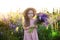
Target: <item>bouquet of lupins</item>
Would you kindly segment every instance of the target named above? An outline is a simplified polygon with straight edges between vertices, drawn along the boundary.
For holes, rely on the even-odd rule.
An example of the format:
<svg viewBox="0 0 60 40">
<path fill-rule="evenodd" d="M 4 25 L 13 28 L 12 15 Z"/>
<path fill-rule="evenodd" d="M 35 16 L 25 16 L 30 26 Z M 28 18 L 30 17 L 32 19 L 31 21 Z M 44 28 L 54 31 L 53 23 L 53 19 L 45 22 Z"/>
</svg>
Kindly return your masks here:
<svg viewBox="0 0 60 40">
<path fill-rule="evenodd" d="M 49 18 L 47 14 L 43 13 L 38 13 L 37 17 L 37 21 L 38 31 L 38 35 L 40 40 L 51 40 L 51 27 L 50 29 L 51 26 L 49 24 L 47 19 Z M 48 26 L 48 30 L 47 28 Z"/>
<path fill-rule="evenodd" d="M 37 24 L 46 23 L 47 26 L 48 24 L 47 20 L 48 16 L 48 15 L 44 13 L 38 13 L 37 18 Z"/>
</svg>

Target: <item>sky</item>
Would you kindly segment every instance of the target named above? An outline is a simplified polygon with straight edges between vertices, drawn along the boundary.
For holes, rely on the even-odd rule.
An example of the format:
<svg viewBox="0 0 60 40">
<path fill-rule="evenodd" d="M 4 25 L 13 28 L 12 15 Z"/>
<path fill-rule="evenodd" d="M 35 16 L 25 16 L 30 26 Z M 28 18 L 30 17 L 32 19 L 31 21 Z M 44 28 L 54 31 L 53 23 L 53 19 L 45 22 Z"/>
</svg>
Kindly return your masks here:
<svg viewBox="0 0 60 40">
<path fill-rule="evenodd" d="M 49 12 L 52 12 L 52 9 L 55 8 L 60 8 L 60 4 L 59 6 L 60 2 L 60 0 L 0 0 L 0 12 L 3 13 L 11 11 L 15 11 L 19 9 L 20 7 L 20 12 L 23 12 L 26 8 L 31 7 L 35 8 L 37 11 L 38 12 L 45 8 L 47 8 Z"/>
</svg>

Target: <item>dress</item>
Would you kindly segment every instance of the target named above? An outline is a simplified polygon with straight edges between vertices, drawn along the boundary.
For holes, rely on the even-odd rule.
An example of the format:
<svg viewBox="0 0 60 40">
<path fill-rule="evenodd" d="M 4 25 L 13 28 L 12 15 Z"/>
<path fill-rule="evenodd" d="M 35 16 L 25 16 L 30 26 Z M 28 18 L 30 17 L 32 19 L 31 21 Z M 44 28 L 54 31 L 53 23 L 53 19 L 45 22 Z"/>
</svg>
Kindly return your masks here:
<svg viewBox="0 0 60 40">
<path fill-rule="evenodd" d="M 32 31 L 34 32 L 29 33 L 28 30 L 24 30 L 24 40 L 38 40 L 37 28 L 36 30 L 36 28 Z M 34 25 L 35 19 L 31 19 L 30 22 L 30 26 L 33 25 Z"/>
</svg>

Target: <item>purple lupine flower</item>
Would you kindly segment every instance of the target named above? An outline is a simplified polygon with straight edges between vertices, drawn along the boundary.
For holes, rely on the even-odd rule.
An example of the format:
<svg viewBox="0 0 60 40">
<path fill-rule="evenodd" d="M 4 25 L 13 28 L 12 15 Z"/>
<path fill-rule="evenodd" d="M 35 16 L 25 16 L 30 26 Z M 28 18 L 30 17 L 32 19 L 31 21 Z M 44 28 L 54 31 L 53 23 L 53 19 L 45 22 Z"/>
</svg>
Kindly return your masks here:
<svg viewBox="0 0 60 40">
<path fill-rule="evenodd" d="M 43 13 L 39 13 L 37 14 L 38 20 L 41 20 L 41 15 L 42 17 Z"/>
<path fill-rule="evenodd" d="M 7 21 L 7 18 L 3 17 L 5 18 L 2 18 L 3 21 Z"/>
<path fill-rule="evenodd" d="M 10 24 L 9 22 L 9 26 L 12 26 L 11 22 Z"/>
<path fill-rule="evenodd" d="M 38 13 L 37 17 L 37 21 L 38 23 L 41 22 L 39 23 L 43 22 L 45 24 L 43 25 L 48 25 L 48 21 L 47 18 L 48 20 L 48 15 L 44 13 Z"/>
<path fill-rule="evenodd" d="M 48 19 L 47 21 L 48 15 L 44 14 L 41 16 L 42 21 L 43 19 L 46 27 L 48 24 Z"/>
<path fill-rule="evenodd" d="M 44 14 L 42 13 L 38 13 L 38 16 L 42 16 Z"/>
<path fill-rule="evenodd" d="M 41 17 L 39 15 L 39 20 L 41 20 Z"/>
<path fill-rule="evenodd" d="M 48 18 L 47 14 L 42 14 L 42 17 L 47 17 Z"/>
<path fill-rule="evenodd" d="M 38 15 L 40 20 L 44 20 L 44 22 L 47 21 L 48 15 L 44 14 L 45 13 L 41 13 Z"/>
<path fill-rule="evenodd" d="M 16 26 L 17 25 L 13 24 L 13 28 L 16 28 Z"/>
<path fill-rule="evenodd" d="M 44 20 L 44 22 L 48 20 L 47 19 L 46 17 L 41 17 L 41 20 Z"/>
<path fill-rule="evenodd" d="M 47 26 L 49 24 L 46 20 L 45 22 L 45 26 Z"/>
<path fill-rule="evenodd" d="M 16 27 L 16 25 L 12 23 L 9 24 L 10 28 L 11 28 L 15 29 Z"/>
</svg>

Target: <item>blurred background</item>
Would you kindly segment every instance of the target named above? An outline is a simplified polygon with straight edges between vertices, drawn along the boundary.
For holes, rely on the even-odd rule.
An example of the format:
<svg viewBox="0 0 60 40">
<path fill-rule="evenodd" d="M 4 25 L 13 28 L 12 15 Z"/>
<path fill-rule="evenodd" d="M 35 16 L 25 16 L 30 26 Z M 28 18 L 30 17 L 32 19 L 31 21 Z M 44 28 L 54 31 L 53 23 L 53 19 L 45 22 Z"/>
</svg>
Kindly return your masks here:
<svg viewBox="0 0 60 40">
<path fill-rule="evenodd" d="M 37 32 L 38 30 L 39 40 L 59 40 L 60 38 L 60 7 L 59 3 L 60 5 L 60 0 L 0 0 L 0 40 L 23 40 L 23 34 L 24 36 L 23 32 L 24 34 L 23 30 L 24 31 L 22 27 L 22 23 L 24 22 L 22 22 L 24 18 L 23 15 L 24 10 L 27 8 L 31 7 L 36 9 L 38 15 L 38 13 L 43 13 L 49 15 L 50 19 L 49 17 L 49 21 L 51 26 L 47 25 L 50 27 L 46 28 L 48 27 L 44 27 L 40 25 L 40 27 L 38 24 L 38 28 Z"/>
</svg>

